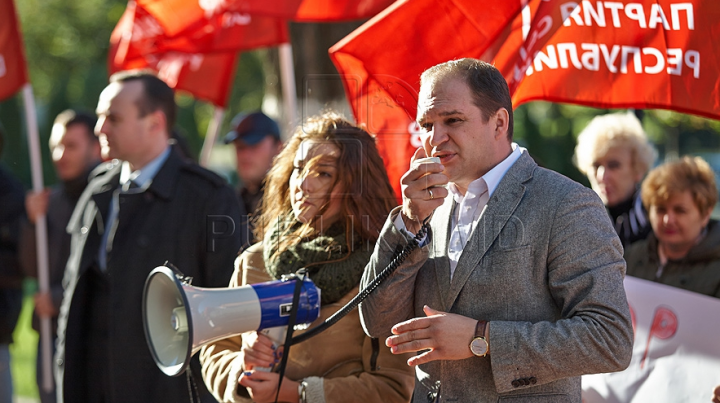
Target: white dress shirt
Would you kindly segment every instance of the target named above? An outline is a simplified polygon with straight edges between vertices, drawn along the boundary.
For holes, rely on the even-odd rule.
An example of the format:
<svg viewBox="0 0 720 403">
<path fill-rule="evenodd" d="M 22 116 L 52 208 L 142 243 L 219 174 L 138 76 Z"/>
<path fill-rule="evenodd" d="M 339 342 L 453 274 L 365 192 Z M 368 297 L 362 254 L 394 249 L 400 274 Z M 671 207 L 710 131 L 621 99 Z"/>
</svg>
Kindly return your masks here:
<svg viewBox="0 0 720 403">
<path fill-rule="evenodd" d="M 448 256 L 450 263 L 450 276 L 451 280 L 463 250 L 470 236 L 474 231 L 484 212 L 488 201 L 504 176 L 510 168 L 526 150 L 512 142 L 512 153 L 484 175 L 469 184 L 467 192 L 464 196 L 453 182 L 448 185 L 448 189 L 455 202 L 451 224 L 452 230 L 448 247 Z"/>
</svg>

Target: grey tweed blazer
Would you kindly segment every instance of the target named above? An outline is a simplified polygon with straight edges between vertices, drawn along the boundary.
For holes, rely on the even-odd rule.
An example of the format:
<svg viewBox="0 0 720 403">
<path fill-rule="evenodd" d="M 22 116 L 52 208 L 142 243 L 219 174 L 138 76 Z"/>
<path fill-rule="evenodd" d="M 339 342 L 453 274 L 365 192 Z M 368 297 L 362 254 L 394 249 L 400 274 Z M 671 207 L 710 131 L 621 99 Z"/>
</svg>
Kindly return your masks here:
<svg viewBox="0 0 720 403">
<path fill-rule="evenodd" d="M 454 199 L 449 196 L 433 215 L 429 242 L 410 256 L 359 308 L 366 334 L 384 339 L 393 325 L 414 317 L 424 317 L 423 305 L 489 322 L 490 356 L 453 361 L 434 361 L 417 367 L 414 402 L 581 402 L 580 376 L 584 374 L 619 371 L 627 367 L 631 358 L 633 334 L 629 310 L 623 286 L 625 267 L 621 245 L 602 203 L 593 191 L 555 172 L 542 168 L 525 152 L 504 176 L 489 201 L 460 258 L 451 282 L 447 253 Z M 400 207 L 393 210 L 384 227 L 362 280 L 363 288 L 388 264 L 398 244 L 407 245 L 408 236 L 397 230 L 392 222 L 400 212 Z"/>
</svg>

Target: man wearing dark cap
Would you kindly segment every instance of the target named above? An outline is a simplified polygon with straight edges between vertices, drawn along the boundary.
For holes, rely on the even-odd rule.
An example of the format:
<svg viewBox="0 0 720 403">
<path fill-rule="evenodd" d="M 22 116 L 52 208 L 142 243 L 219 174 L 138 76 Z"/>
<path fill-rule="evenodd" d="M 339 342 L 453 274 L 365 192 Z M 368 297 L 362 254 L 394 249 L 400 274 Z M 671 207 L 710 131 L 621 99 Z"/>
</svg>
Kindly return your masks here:
<svg viewBox="0 0 720 403">
<path fill-rule="evenodd" d="M 225 144 L 233 143 L 236 149 L 237 173 L 241 182 L 238 192 L 238 196 L 248 215 L 252 215 L 258 206 L 263 194 L 263 181 L 267 172 L 271 168 L 273 159 L 279 152 L 283 145 L 278 124 L 266 115 L 258 111 L 258 112 L 238 114 L 232 121 L 233 130 L 226 135 Z M 253 239 L 251 226 L 242 226 L 241 230 L 248 230 L 248 240 Z"/>
</svg>

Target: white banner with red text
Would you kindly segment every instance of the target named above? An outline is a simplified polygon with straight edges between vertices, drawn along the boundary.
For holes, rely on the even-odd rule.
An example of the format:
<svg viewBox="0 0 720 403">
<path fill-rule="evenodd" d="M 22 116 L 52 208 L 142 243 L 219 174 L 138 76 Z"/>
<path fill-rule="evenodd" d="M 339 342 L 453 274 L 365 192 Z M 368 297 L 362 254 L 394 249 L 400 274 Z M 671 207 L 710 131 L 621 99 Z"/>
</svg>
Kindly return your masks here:
<svg viewBox="0 0 720 403">
<path fill-rule="evenodd" d="M 622 403 L 637 402 L 711 402 L 713 389 L 720 384 L 720 343 L 717 338 L 720 328 L 720 299 L 628 276 L 625 280 L 625 287 L 631 311 L 635 333 L 632 362 L 624 372 L 590 375 L 582 377 L 583 403 L 612 402 Z"/>
</svg>

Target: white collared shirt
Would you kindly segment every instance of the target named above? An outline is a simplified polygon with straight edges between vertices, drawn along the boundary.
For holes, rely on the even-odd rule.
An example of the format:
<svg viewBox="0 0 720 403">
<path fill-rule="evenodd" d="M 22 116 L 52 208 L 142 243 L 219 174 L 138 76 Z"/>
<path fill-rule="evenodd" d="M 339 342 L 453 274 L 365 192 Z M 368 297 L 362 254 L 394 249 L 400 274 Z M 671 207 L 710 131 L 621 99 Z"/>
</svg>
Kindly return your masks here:
<svg viewBox="0 0 720 403">
<path fill-rule="evenodd" d="M 452 229 L 448 246 L 448 256 L 450 263 L 450 276 L 451 280 L 463 250 L 470 236 L 475 229 L 486 208 L 487 203 L 502 179 L 510 168 L 526 150 L 515 143 L 511 143 L 513 150 L 509 156 L 499 163 L 484 175 L 469 184 L 466 194 L 462 195 L 454 183 L 448 184 L 448 189 L 456 204 L 453 212 L 451 225 Z"/>
<path fill-rule="evenodd" d="M 149 185 L 154 177 L 167 159 L 172 149 L 168 146 L 161 154 L 147 164 L 141 169 L 132 171 L 130 165 L 127 161 L 122 162 L 120 178 L 120 186 L 122 187 L 129 181 L 133 181 L 139 188 L 146 189 Z"/>
<path fill-rule="evenodd" d="M 448 256 L 450 264 L 450 276 L 451 280 L 460 257 L 469 237 L 483 213 L 489 198 L 487 185 L 485 179 L 482 177 L 469 184 L 467 191 L 464 196 L 459 191 L 454 183 L 449 183 L 448 190 L 454 199 L 455 203 L 452 214 L 452 219 L 451 226 L 452 230 L 448 245 Z"/>
</svg>

